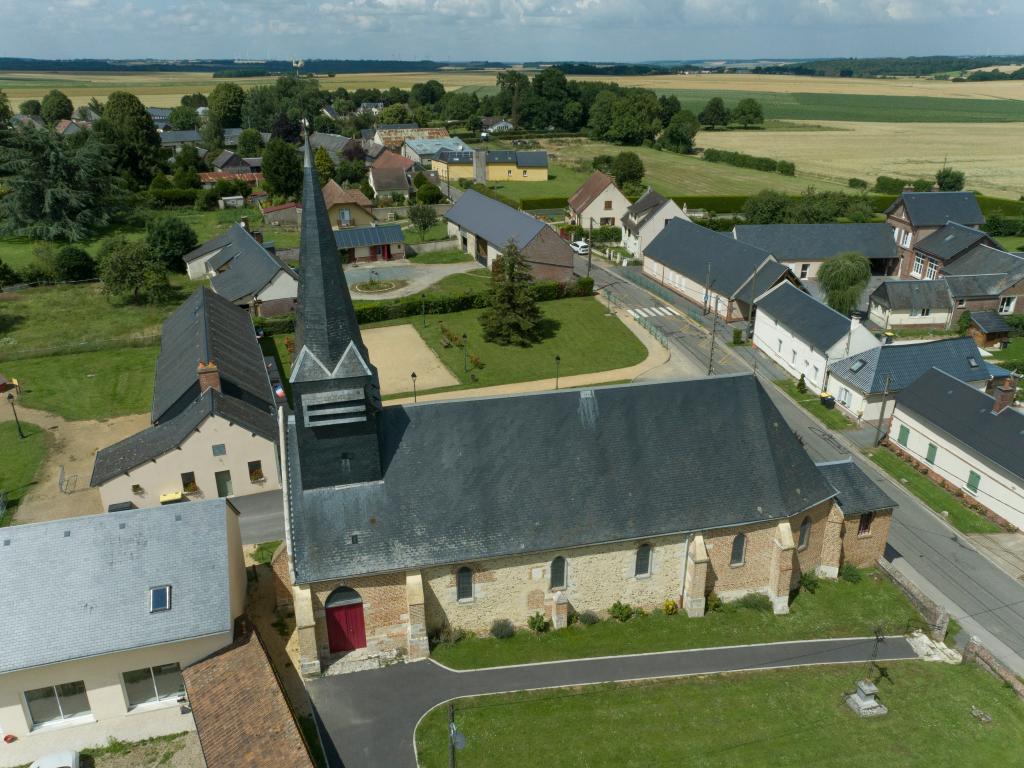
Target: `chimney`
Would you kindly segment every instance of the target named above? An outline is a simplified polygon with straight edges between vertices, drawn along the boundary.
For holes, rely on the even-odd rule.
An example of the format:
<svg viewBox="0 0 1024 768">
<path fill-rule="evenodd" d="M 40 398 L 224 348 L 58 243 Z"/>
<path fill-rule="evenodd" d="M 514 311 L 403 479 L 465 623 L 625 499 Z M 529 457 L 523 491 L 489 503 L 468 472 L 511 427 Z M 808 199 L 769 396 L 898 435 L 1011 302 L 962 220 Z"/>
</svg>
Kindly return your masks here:
<svg viewBox="0 0 1024 768">
<path fill-rule="evenodd" d="M 915 190 L 913 186 L 908 184 L 903 187 L 903 192 L 914 192 Z"/>
<path fill-rule="evenodd" d="M 1017 377 L 1012 375 L 1006 378 L 1000 386 L 995 391 L 995 399 L 992 410 L 992 414 L 997 414 L 1013 404 L 1016 395 L 1017 383 Z"/>
<path fill-rule="evenodd" d="M 197 372 L 200 390 L 200 394 L 204 393 L 209 389 L 213 389 L 217 391 L 221 391 L 221 384 L 218 366 L 214 361 L 204 362 L 200 361 L 198 365 Z"/>
<path fill-rule="evenodd" d="M 244 216 L 240 217 L 239 224 L 244 229 L 249 230 L 249 222 L 248 217 Z"/>
</svg>

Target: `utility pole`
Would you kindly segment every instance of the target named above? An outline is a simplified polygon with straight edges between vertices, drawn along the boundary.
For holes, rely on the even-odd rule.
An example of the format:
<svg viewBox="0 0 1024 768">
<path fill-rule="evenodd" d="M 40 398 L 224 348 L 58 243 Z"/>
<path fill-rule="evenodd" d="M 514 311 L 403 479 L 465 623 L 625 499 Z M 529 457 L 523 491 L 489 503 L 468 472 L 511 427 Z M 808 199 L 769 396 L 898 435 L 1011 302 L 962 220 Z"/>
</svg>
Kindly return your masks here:
<svg viewBox="0 0 1024 768">
<path fill-rule="evenodd" d="M 751 281 L 751 299 L 748 311 L 748 326 L 747 333 L 751 346 L 751 355 L 753 359 L 753 372 L 756 378 L 757 370 L 757 355 L 753 343 L 753 325 L 754 303 L 757 296 L 756 291 L 756 280 L 762 264 L 756 268 Z"/>
<path fill-rule="evenodd" d="M 593 217 L 589 217 L 588 251 L 587 276 L 590 279 L 591 273 L 592 258 L 593 248 L 592 236 L 593 224 Z"/>
<path fill-rule="evenodd" d="M 886 402 L 888 397 L 891 380 L 891 376 L 887 374 L 885 382 L 881 406 L 881 411 L 876 430 L 875 446 L 879 445 L 882 438 L 882 425 L 885 420 L 885 414 Z"/>
<path fill-rule="evenodd" d="M 703 314 L 707 315 L 710 301 L 710 280 L 711 266 L 709 261 L 707 267 L 705 286 Z"/>
<path fill-rule="evenodd" d="M 708 367 L 708 376 L 712 375 L 713 371 L 713 358 L 717 333 L 718 307 L 718 302 L 716 296 L 713 314 L 713 322 L 709 352 Z"/>
</svg>

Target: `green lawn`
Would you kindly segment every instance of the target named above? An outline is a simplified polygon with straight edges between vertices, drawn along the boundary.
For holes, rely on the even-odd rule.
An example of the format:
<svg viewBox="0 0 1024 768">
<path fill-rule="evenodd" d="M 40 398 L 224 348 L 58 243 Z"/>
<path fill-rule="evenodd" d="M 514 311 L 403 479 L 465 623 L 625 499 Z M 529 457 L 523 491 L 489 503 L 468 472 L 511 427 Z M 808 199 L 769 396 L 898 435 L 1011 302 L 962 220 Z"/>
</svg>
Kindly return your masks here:
<svg viewBox="0 0 1024 768">
<path fill-rule="evenodd" d="M 786 378 L 774 382 L 780 388 L 795 401 L 831 429 L 836 430 L 842 430 L 849 429 L 855 426 L 854 422 L 848 418 L 837 408 L 830 409 L 821 404 L 819 394 L 809 386 L 807 392 L 801 394 L 796 387 L 796 381 Z"/>
<path fill-rule="evenodd" d="M 999 237 L 998 242 L 1006 249 L 1010 251 L 1020 251 L 1024 250 L 1024 236 L 1012 236 L 1008 237 Z"/>
<path fill-rule="evenodd" d="M 993 358 L 997 361 L 1015 361 L 1024 360 L 1024 336 L 1019 336 L 1011 339 L 1009 344 L 1005 350 L 993 351 Z"/>
<path fill-rule="evenodd" d="M 514 200 L 519 200 L 543 197 L 569 197 L 576 191 L 589 176 L 591 172 L 574 169 L 552 161 L 549 168 L 549 177 L 547 181 L 492 182 L 487 185 L 502 195 Z M 617 146 L 615 154 L 623 149 Z M 596 149 L 593 154 L 601 154 Z M 594 146 L 601 146 L 594 143 L 590 143 Z"/>
<path fill-rule="evenodd" d="M 95 420 L 149 411 L 158 346 L 124 347 L 74 354 L 13 360 L 3 364 L 4 375 L 18 379 L 22 389 L 21 403 L 28 407 L 51 412 L 70 420 Z"/>
<path fill-rule="evenodd" d="M 448 239 L 447 221 L 440 219 L 425 232 L 421 234 L 419 230 L 414 227 L 408 227 L 404 229 L 406 243 L 415 244 L 436 241 Z"/>
<path fill-rule="evenodd" d="M 567 659 L 777 641 L 835 637 L 872 636 L 874 627 L 881 626 L 886 634 L 903 634 L 910 627 L 921 627 L 918 614 L 897 587 L 875 571 L 864 571 L 864 578 L 857 584 L 841 581 L 822 581 L 814 594 L 802 590 L 792 602 L 788 616 L 731 606 L 695 619 L 681 613 L 671 616 L 658 612 L 621 622 L 607 619 L 591 626 L 576 625 L 539 635 L 524 629 L 508 640 L 470 637 L 454 644 L 440 644 L 431 652 L 438 662 L 457 669 L 466 669 Z"/>
<path fill-rule="evenodd" d="M 868 452 L 868 456 L 909 491 L 939 515 L 944 511 L 948 513 L 948 520 L 955 528 L 965 533 L 999 533 L 1003 530 L 994 523 L 971 510 L 963 504 L 952 494 L 933 482 L 928 476 L 920 473 L 889 450 L 879 448 Z"/>
<path fill-rule="evenodd" d="M 645 768 L 649 766 L 806 768 L 810 766 L 858 767 L 866 764 L 907 768 L 942 766 L 977 768 L 1018 764 L 1024 727 L 1024 708 L 1009 688 L 977 666 L 904 661 L 884 663 L 885 677 L 866 664 L 823 666 L 546 690 L 463 699 L 456 702 L 455 722 L 467 745 L 457 753 L 459 768 L 516 768 L 541 764 L 563 768 Z M 447 703 L 431 711 L 420 723 L 415 737 L 421 765 L 425 768 L 443 768 L 448 765 Z M 861 719 L 847 707 L 843 699 L 863 676 L 878 680 L 879 698 L 890 710 L 884 717 Z M 971 715 L 975 706 L 992 718 L 987 724 Z"/>
<path fill-rule="evenodd" d="M 3 457 L 0 467 L 0 490 L 6 494 L 7 507 L 5 512 L 0 513 L 0 526 L 9 524 L 15 514 L 18 503 L 31 487 L 49 449 L 51 437 L 46 431 L 33 424 L 22 421 L 21 425 L 25 438 L 19 438 L 16 424 L 13 420 L 0 422 L 0 453 Z M 5 402 L 2 407 L 10 408 Z"/>
<path fill-rule="evenodd" d="M 473 260 L 470 255 L 458 248 L 446 249 L 448 250 L 424 252 L 409 257 L 412 262 L 418 264 L 446 264 L 468 262 Z"/>
<path fill-rule="evenodd" d="M 466 293 L 486 292 L 489 288 L 490 282 L 490 271 L 485 268 L 478 268 L 471 271 L 449 275 L 425 289 L 423 293 L 434 296 L 443 295 L 456 295 Z"/>
<path fill-rule="evenodd" d="M 258 544 L 252 555 L 253 560 L 260 564 L 267 565 L 271 563 L 271 560 L 275 552 L 282 542 L 281 541 L 271 541 Z"/>
</svg>

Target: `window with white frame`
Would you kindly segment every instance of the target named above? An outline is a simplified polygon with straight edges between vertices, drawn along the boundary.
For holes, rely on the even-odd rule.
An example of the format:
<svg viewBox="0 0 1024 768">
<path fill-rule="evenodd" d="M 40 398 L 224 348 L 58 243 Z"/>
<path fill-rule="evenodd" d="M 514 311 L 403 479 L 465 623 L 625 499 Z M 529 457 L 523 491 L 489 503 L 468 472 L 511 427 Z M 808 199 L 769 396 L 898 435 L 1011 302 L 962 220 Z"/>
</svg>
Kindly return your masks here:
<svg viewBox="0 0 1024 768">
<path fill-rule="evenodd" d="M 912 239 L 912 231 L 908 231 L 904 233 L 903 243 L 902 241 L 903 247 L 909 247 L 911 243 Z"/>
<path fill-rule="evenodd" d="M 783 346 L 783 342 L 780 338 L 777 342 L 777 352 L 781 354 Z"/>
<path fill-rule="evenodd" d="M 795 366 L 797 361 L 797 351 L 794 349 L 791 354 L 791 363 L 794 367 Z"/>
<path fill-rule="evenodd" d="M 184 693 L 184 685 L 179 663 L 167 664 L 124 672 L 122 676 L 129 709 L 148 704 L 177 699 Z"/>
<path fill-rule="evenodd" d="M 800 279 L 806 279 L 809 272 L 810 264 L 802 263 L 800 269 Z"/>
<path fill-rule="evenodd" d="M 171 606 L 171 585 L 163 585 L 161 586 L 150 588 L 150 612 L 158 612 L 170 610 Z"/>
<path fill-rule="evenodd" d="M 929 259 L 926 274 L 926 279 L 931 280 L 935 279 L 937 272 L 937 266 L 935 262 Z"/>
<path fill-rule="evenodd" d="M 91 712 L 83 680 L 25 691 L 24 696 L 34 728 L 90 714 Z"/>
<path fill-rule="evenodd" d="M 964 299 L 957 299 L 956 302 L 956 307 L 958 308 L 962 308 L 966 306 L 966 300 Z"/>
<path fill-rule="evenodd" d="M 924 258 L 919 254 L 915 255 L 912 271 L 911 274 L 916 277 L 920 277 L 922 273 L 924 266 Z"/>
<path fill-rule="evenodd" d="M 910 314 L 911 317 L 926 317 L 930 315 L 930 308 L 916 309 L 911 309 Z"/>
<path fill-rule="evenodd" d="M 841 404 L 847 407 L 849 407 L 852 401 L 852 396 L 851 392 L 848 388 L 844 387 L 840 387 L 838 395 L 838 399 Z"/>
<path fill-rule="evenodd" d="M 1014 309 L 1016 297 L 1014 296 L 1001 297 L 998 310 L 998 314 L 1011 314 Z"/>
</svg>

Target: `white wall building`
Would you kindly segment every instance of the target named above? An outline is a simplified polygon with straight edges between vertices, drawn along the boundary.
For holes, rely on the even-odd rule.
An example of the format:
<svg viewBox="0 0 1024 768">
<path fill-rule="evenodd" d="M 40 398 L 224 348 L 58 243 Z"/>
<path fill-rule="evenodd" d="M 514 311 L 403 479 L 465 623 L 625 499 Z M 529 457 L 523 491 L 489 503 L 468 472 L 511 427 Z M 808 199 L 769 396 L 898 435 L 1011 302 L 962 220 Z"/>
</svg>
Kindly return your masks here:
<svg viewBox="0 0 1024 768">
<path fill-rule="evenodd" d="M 689 222 L 689 218 L 679 205 L 656 192 L 649 187 L 646 192 L 626 210 L 622 217 L 622 246 L 635 258 L 640 258 L 645 254 L 648 246 L 665 228 L 672 219 L 682 219 Z"/>
</svg>

